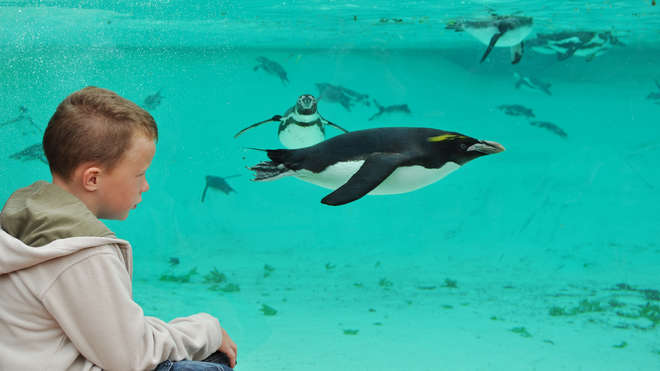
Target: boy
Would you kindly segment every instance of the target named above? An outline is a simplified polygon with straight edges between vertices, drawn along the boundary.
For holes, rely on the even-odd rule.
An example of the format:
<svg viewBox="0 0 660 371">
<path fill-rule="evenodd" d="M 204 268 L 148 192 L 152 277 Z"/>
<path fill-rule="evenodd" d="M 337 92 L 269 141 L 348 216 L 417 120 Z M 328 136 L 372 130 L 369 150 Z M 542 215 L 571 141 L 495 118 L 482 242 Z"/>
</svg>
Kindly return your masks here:
<svg viewBox="0 0 660 371">
<path fill-rule="evenodd" d="M 236 360 L 236 345 L 215 318 L 205 313 L 175 319 L 168 323 L 153 317 L 147 317 L 131 297 L 132 256 L 130 243 L 117 238 L 99 219 L 125 219 L 141 200 L 141 194 L 150 188 L 144 175 L 153 158 L 158 135 L 155 120 L 146 111 L 111 91 L 94 87 L 88 87 L 70 95 L 58 106 L 45 131 L 43 145 L 53 179 L 52 183 L 39 181 L 12 194 L 0 214 L 0 364 L 0 370 L 154 370 L 231 370 Z M 215 357 L 226 355 L 228 366 L 222 364 L 180 360 L 201 360 L 213 353 Z"/>
</svg>

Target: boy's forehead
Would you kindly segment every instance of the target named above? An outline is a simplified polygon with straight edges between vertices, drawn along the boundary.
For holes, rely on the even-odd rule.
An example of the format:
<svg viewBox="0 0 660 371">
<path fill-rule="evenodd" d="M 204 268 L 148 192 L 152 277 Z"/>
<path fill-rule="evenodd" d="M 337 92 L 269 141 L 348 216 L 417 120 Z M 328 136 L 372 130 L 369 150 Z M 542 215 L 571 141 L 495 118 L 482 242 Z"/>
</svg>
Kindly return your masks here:
<svg viewBox="0 0 660 371">
<path fill-rule="evenodd" d="M 129 150 L 134 149 L 136 146 L 155 145 L 156 140 L 153 136 L 148 133 L 144 132 L 143 130 L 135 129 L 131 135 Z"/>
</svg>

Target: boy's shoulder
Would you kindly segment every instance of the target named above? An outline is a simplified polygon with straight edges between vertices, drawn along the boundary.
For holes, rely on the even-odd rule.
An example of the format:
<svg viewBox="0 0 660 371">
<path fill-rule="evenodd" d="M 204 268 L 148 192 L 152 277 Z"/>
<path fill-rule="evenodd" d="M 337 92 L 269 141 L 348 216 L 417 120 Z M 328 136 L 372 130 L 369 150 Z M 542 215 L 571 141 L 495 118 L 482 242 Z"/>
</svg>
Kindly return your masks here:
<svg viewBox="0 0 660 371">
<path fill-rule="evenodd" d="M 78 198 L 57 185 L 43 181 L 38 181 L 27 187 L 22 188 L 14 192 L 4 206 L 0 215 L 0 225 L 3 230 L 27 245 L 37 247 L 45 245 L 55 240 L 73 237 L 114 237 L 114 233 L 107 228 Z"/>
</svg>

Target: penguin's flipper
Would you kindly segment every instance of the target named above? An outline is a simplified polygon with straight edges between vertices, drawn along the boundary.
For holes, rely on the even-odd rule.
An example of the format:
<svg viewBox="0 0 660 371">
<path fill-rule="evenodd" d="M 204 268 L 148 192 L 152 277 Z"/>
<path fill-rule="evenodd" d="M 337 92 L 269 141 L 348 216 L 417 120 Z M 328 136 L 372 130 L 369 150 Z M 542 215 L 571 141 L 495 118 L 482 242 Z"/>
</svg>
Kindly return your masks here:
<svg viewBox="0 0 660 371">
<path fill-rule="evenodd" d="M 520 43 L 513 46 L 510 48 L 512 64 L 517 64 L 521 60 L 523 53 L 524 49 L 524 45 L 522 41 Z"/>
<path fill-rule="evenodd" d="M 493 35 L 487 48 L 485 52 L 480 61 L 480 63 L 484 63 L 483 62 L 489 54 L 499 39 L 505 33 L 501 32 L 500 32 Z"/>
<path fill-rule="evenodd" d="M 201 202 L 203 203 L 205 199 L 206 194 L 209 186 L 207 182 L 202 194 L 201 198 Z"/>
<path fill-rule="evenodd" d="M 234 135 L 234 138 L 236 138 L 242 134 L 246 131 L 250 129 L 258 126 L 271 121 L 280 121 L 282 117 L 281 115 L 276 115 L 272 117 L 272 118 L 258 122 L 247 127 L 243 129 Z"/>
<path fill-rule="evenodd" d="M 552 96 L 552 94 L 550 90 L 551 84 L 547 84 L 543 86 L 542 85 L 541 89 L 544 93 L 550 96 Z"/>
<path fill-rule="evenodd" d="M 515 81 L 515 88 L 518 89 L 519 89 L 522 84 L 523 84 L 523 80 L 522 76 L 521 76 L 516 72 L 513 73 L 513 74 Z"/>
<path fill-rule="evenodd" d="M 349 99 L 347 98 L 345 99 L 341 99 L 339 103 L 348 111 L 350 112 L 351 110 L 351 103 Z"/>
<path fill-rule="evenodd" d="M 327 120 L 325 120 L 326 125 L 328 125 L 334 127 L 339 130 L 345 132 L 343 133 L 348 133 L 349 131 L 336 124 L 333 123 Z"/>
<path fill-rule="evenodd" d="M 578 48 L 572 47 L 568 49 L 563 53 L 558 53 L 557 56 L 558 60 L 561 61 L 562 61 L 572 56 L 573 56 L 577 49 Z"/>
<path fill-rule="evenodd" d="M 397 153 L 389 154 L 375 154 L 366 159 L 358 171 L 344 184 L 322 199 L 323 204 L 335 206 L 346 204 L 356 200 L 362 197 L 374 189 L 396 170 L 396 168 L 406 161 L 410 157 L 405 155 Z"/>
</svg>

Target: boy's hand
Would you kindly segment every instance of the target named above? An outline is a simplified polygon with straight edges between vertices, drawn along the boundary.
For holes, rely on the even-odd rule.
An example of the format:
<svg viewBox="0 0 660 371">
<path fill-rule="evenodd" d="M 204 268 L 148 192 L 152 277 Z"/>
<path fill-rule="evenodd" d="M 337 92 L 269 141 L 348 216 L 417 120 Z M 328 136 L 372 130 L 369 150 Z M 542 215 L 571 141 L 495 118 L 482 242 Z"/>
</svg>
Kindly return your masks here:
<svg viewBox="0 0 660 371">
<path fill-rule="evenodd" d="M 223 327 L 222 332 L 222 342 L 220 348 L 217 350 L 227 355 L 229 361 L 229 366 L 233 368 L 236 366 L 237 352 L 237 346 L 227 333 Z"/>
</svg>

